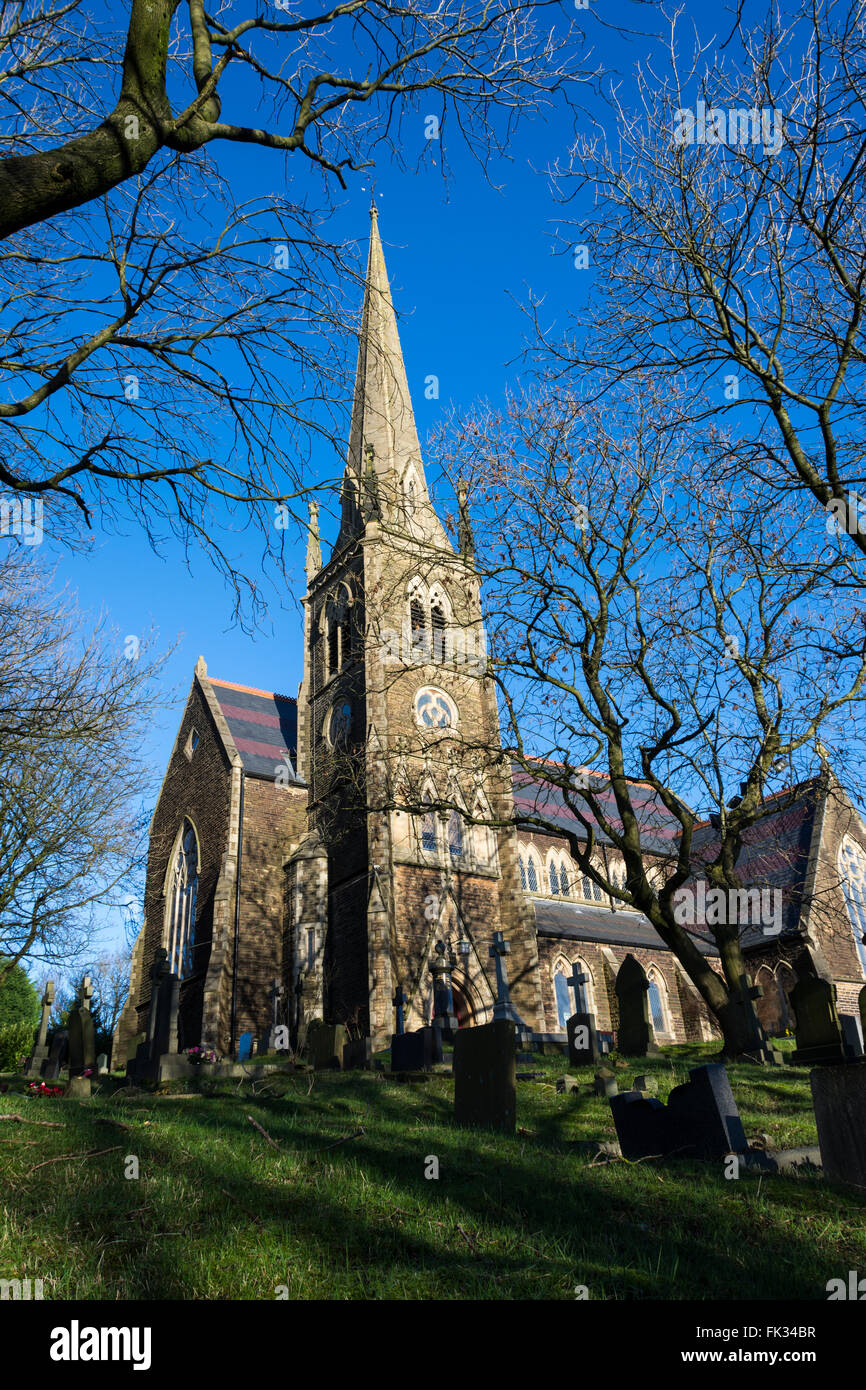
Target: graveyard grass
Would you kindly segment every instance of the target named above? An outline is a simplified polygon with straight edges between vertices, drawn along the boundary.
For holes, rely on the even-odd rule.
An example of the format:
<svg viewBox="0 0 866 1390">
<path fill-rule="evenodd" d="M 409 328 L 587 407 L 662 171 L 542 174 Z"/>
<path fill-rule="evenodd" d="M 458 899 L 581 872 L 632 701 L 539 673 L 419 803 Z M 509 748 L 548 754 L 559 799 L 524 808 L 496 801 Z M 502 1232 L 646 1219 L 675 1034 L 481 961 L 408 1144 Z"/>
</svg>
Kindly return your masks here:
<svg viewBox="0 0 866 1390">
<path fill-rule="evenodd" d="M 111 1078 L 87 1101 L 27 1099 L 25 1080 L 9 1077 L 0 1112 L 62 1123 L 60 1128 L 0 1123 L 0 1278 L 43 1278 L 45 1299 L 274 1299 L 283 1285 L 290 1299 L 574 1299 L 581 1284 L 591 1299 L 826 1299 L 826 1281 L 866 1267 L 866 1195 L 835 1188 L 818 1175 L 743 1175 L 725 1180 L 722 1163 L 648 1160 L 638 1163 L 593 1159 L 577 1141 L 616 1138 L 607 1102 L 588 1095 L 557 1095 L 554 1081 L 568 1070 L 564 1057 L 533 1060 L 538 1082 L 518 1082 L 518 1132 L 512 1137 L 454 1128 L 452 1078 L 439 1074 L 420 1084 L 398 1083 L 383 1073 L 283 1073 L 258 1083 L 200 1079 L 198 1092 L 183 1082 L 129 1094 Z M 727 1068 L 748 1138 L 766 1135 L 774 1149 L 817 1142 L 806 1069 L 765 1070 L 743 1064 Z M 641 1071 L 657 1075 L 660 1100 L 714 1049 L 668 1048 L 660 1058 L 632 1061 L 617 1075 L 622 1090 Z M 439 1180 L 424 1178 L 429 1155 L 439 1158 Z M 140 1178 L 124 1178 L 129 1154 L 138 1158 Z M 593 1071 L 572 1072 L 588 1085 Z"/>
</svg>

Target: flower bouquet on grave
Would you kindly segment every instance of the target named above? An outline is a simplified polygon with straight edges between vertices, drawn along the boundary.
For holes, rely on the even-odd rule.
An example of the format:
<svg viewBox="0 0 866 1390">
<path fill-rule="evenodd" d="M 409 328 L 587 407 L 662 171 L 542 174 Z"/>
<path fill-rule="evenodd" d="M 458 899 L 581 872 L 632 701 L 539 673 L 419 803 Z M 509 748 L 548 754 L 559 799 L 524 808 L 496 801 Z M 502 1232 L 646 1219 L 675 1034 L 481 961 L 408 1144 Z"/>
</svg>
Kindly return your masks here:
<svg viewBox="0 0 866 1390">
<path fill-rule="evenodd" d="M 33 1081 L 28 1085 L 28 1094 L 35 1096 L 62 1096 L 64 1087 L 48 1087 L 44 1081 L 38 1082 Z"/>
<path fill-rule="evenodd" d="M 203 1064 L 217 1061 L 217 1056 L 214 1051 L 204 1049 L 199 1046 L 196 1046 L 186 1049 L 186 1055 L 190 1063 L 197 1067 Z"/>
</svg>

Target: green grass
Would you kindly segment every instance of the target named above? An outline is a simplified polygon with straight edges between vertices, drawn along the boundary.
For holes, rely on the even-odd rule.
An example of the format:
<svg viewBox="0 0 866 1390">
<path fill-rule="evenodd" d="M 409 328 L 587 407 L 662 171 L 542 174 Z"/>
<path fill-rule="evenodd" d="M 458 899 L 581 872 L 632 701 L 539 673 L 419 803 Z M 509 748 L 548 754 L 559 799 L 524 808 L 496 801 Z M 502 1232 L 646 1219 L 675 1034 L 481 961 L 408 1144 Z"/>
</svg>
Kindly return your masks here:
<svg viewBox="0 0 866 1390">
<path fill-rule="evenodd" d="M 574 1299 L 576 1285 L 587 1285 L 590 1299 L 826 1299 L 826 1280 L 866 1268 L 866 1197 L 831 1187 L 820 1175 L 723 1178 L 723 1163 L 593 1161 L 574 1141 L 616 1137 L 607 1103 L 592 1096 L 555 1094 L 555 1078 L 566 1070 L 565 1060 L 546 1056 L 531 1065 L 545 1080 L 518 1084 L 518 1133 L 511 1138 L 453 1127 L 453 1081 L 440 1075 L 418 1084 L 399 1084 L 380 1073 L 285 1075 L 256 1084 L 201 1080 L 199 1093 L 178 1082 L 158 1094 L 128 1093 L 111 1080 L 88 1102 L 28 1099 L 20 1077 L 0 1099 L 0 1112 L 62 1122 L 61 1129 L 0 1123 L 0 1278 L 44 1278 L 46 1298 L 272 1299 L 282 1284 L 291 1298 Z M 728 1069 L 748 1137 L 766 1134 L 776 1148 L 817 1142 L 806 1070 Z M 639 1071 L 656 1073 L 660 1099 L 714 1048 L 675 1048 L 621 1072 L 621 1088 Z M 426 1156 L 439 1157 L 440 1179 L 424 1179 Z M 35 1167 L 47 1159 L 105 1149 L 114 1151 Z M 126 1155 L 138 1156 L 140 1178 L 124 1178 Z M 275 1150 L 247 1120 L 251 1116 L 278 1144 Z"/>
</svg>

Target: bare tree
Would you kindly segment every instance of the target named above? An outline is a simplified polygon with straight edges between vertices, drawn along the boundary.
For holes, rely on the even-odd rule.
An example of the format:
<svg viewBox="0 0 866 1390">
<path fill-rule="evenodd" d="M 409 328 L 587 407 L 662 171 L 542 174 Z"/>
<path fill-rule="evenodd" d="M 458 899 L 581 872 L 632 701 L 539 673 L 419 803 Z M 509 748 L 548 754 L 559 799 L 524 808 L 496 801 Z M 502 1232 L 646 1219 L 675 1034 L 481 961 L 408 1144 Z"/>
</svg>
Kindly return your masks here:
<svg viewBox="0 0 866 1390">
<path fill-rule="evenodd" d="M 211 14 L 198 0 L 131 0 L 125 32 L 89 15 L 81 0 L 0 2 L 0 428 L 0 484 L 8 493 L 2 533 L 25 529 L 35 503 L 49 505 L 52 535 L 73 542 L 97 519 L 112 526 L 133 519 L 157 546 L 169 533 L 203 546 L 234 587 L 236 607 L 261 611 L 259 584 L 225 545 L 225 534 L 250 525 L 268 557 L 280 560 L 287 527 L 306 523 L 295 503 L 314 483 L 304 469 L 314 442 L 345 439 L 345 392 L 361 285 L 352 249 L 327 236 L 332 192 L 386 151 L 400 161 L 441 149 L 451 128 L 485 167 L 492 152 L 507 150 L 514 124 L 530 102 L 536 114 L 569 92 L 576 38 L 554 25 L 558 7 L 516 0 L 449 0 L 435 7 L 352 0 L 311 16 L 287 3 L 234 23 L 227 3 Z M 215 160 L 225 144 L 260 146 L 284 154 L 272 181 L 288 189 L 243 202 Z M 313 180 L 303 180 L 288 156 L 297 155 Z M 438 139 L 424 139 L 432 120 Z"/>
<path fill-rule="evenodd" d="M 34 559 L 12 551 L 0 560 L 0 949 L 7 960 L 0 972 L 0 984 L 15 962 L 25 959 L 41 967 L 81 973 L 101 908 L 119 908 L 139 876 L 146 831 L 145 803 L 153 780 L 141 754 L 145 731 L 161 703 L 156 684 L 165 658 L 151 655 L 148 642 L 129 644 L 98 622 L 87 631 L 71 597 L 52 593 L 49 577 Z"/>
<path fill-rule="evenodd" d="M 627 105 L 619 87 L 610 87 L 608 112 L 553 172 L 564 200 L 583 204 L 582 215 L 569 224 L 567 252 L 592 290 L 568 329 L 551 324 L 538 300 L 532 306 L 548 363 L 552 351 L 565 374 L 602 367 L 608 382 L 652 370 L 658 379 L 685 381 L 695 398 L 694 424 L 723 416 L 729 434 L 727 452 L 713 459 L 718 477 L 749 475 L 770 504 L 778 494 L 800 494 L 812 529 L 838 524 L 853 547 L 866 554 L 866 504 L 857 512 L 863 488 L 864 286 L 866 279 L 866 116 L 863 81 L 866 34 L 861 0 L 825 5 L 768 7 L 763 22 L 746 28 L 740 7 L 733 25 L 707 39 L 677 11 L 637 74 L 637 96 Z M 812 498 L 831 514 L 812 511 Z"/>
<path fill-rule="evenodd" d="M 592 405 L 560 383 L 513 395 L 504 410 L 481 409 L 443 434 L 438 445 L 451 477 L 467 480 L 473 497 L 477 562 L 486 597 L 490 668 L 501 694 L 502 736 L 521 782 L 538 794 L 518 815 L 522 825 L 565 838 L 578 869 L 614 901 L 641 911 L 676 955 L 719 1022 L 729 1056 L 744 1051 L 745 1036 L 736 999 L 743 973 L 742 924 L 735 914 L 697 931 L 719 951 L 723 978 L 710 966 L 681 908 L 695 877 L 729 897 L 742 887 L 736 868 L 745 836 L 763 817 L 791 802 L 792 785 L 832 757 L 844 772 L 862 722 L 862 695 L 866 678 L 866 630 L 854 555 L 822 530 L 803 534 L 799 506 L 756 507 L 748 484 L 708 486 L 707 476 L 727 441 L 711 438 L 696 452 L 690 435 L 689 400 L 638 382 Z M 712 838 L 697 830 L 709 811 L 717 828 Z"/>
</svg>

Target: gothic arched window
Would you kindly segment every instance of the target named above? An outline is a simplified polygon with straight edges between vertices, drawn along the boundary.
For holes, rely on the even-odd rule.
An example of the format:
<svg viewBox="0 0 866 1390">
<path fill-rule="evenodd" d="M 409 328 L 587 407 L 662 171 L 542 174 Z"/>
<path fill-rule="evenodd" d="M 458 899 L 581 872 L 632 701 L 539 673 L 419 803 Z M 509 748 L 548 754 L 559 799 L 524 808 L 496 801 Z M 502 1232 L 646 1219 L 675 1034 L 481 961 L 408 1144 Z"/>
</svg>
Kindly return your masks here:
<svg viewBox="0 0 866 1390">
<path fill-rule="evenodd" d="M 519 854 L 519 866 L 521 887 L 525 892 L 528 886 L 527 881 L 526 865 L 525 860 L 522 854 Z"/>
<path fill-rule="evenodd" d="M 440 601 L 434 599 L 431 605 L 431 620 L 432 654 L 433 662 L 444 662 L 446 658 L 446 617 L 444 609 Z"/>
<path fill-rule="evenodd" d="M 648 974 L 649 988 L 648 997 L 651 1019 L 654 1031 L 658 1035 L 668 1035 L 670 1031 L 668 1024 L 668 1019 L 666 1005 L 666 990 L 663 982 L 652 968 Z"/>
<path fill-rule="evenodd" d="M 537 892 L 539 889 L 539 875 L 535 857 L 530 851 L 528 856 L 527 871 L 528 887 L 530 892 Z"/>
<path fill-rule="evenodd" d="M 450 857 L 454 860 L 462 860 L 464 856 L 464 837 L 462 817 L 455 809 L 450 816 L 448 830 L 448 841 Z"/>
<path fill-rule="evenodd" d="M 557 1011 L 557 1019 L 559 1028 L 564 1030 L 571 1013 L 568 983 L 564 969 L 560 966 L 554 976 L 554 992 Z"/>
<path fill-rule="evenodd" d="M 559 896 L 560 888 L 559 871 L 557 862 L 555 858 L 551 857 L 548 862 L 548 875 L 551 894 Z"/>
<path fill-rule="evenodd" d="M 566 858 L 560 859 L 559 876 L 560 891 L 561 895 L 566 897 L 571 895 L 571 883 L 570 866 Z"/>
<path fill-rule="evenodd" d="M 582 879 L 582 895 L 585 900 L 592 901 L 592 883 L 588 876 L 584 875 Z"/>
<path fill-rule="evenodd" d="M 421 844 L 424 851 L 430 853 L 435 853 L 437 849 L 437 838 L 435 813 L 432 809 L 424 812 L 421 818 Z M 424 805 L 431 806 L 432 800 L 429 793 L 425 793 L 423 799 Z"/>
<path fill-rule="evenodd" d="M 410 618 L 411 640 L 413 655 L 424 654 L 426 650 L 426 624 L 424 607 L 419 597 L 414 597 L 410 603 Z"/>
<path fill-rule="evenodd" d="M 866 856 L 861 848 L 851 840 L 846 838 L 843 842 L 839 852 L 839 867 L 842 887 L 851 924 L 858 957 L 864 976 L 866 976 L 866 946 L 862 939 L 866 931 Z"/>
<path fill-rule="evenodd" d="M 185 820 L 171 867 L 167 890 L 167 910 L 166 927 L 169 971 L 184 979 L 192 972 L 198 873 L 198 848 L 195 830 L 189 820 Z"/>
</svg>

